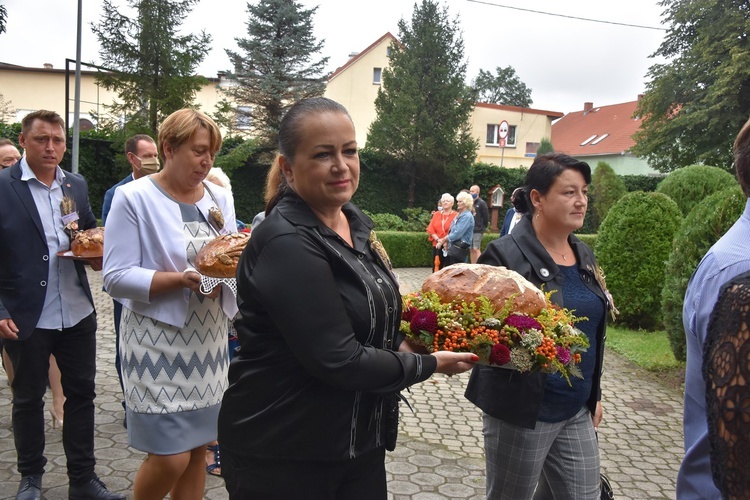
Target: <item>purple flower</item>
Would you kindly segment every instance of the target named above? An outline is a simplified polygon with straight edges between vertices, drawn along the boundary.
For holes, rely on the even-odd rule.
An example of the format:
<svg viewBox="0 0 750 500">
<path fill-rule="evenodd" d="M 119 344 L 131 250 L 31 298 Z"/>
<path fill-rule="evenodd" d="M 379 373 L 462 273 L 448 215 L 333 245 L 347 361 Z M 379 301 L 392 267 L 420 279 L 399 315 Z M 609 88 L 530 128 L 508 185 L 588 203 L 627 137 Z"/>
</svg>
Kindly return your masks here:
<svg viewBox="0 0 750 500">
<path fill-rule="evenodd" d="M 536 329 L 541 331 L 543 328 L 541 324 L 535 319 L 531 317 L 524 315 L 514 313 L 508 316 L 505 321 L 505 325 L 510 326 L 516 328 L 519 332 L 523 332 L 530 329 Z"/>
<path fill-rule="evenodd" d="M 509 348 L 503 344 L 494 344 L 489 358 L 490 364 L 503 365 L 507 364 L 510 360 L 511 354 Z"/>
<path fill-rule="evenodd" d="M 571 358 L 570 350 L 564 347 L 558 345 L 557 350 L 557 357 L 560 362 L 564 365 L 566 365 L 570 362 Z"/>
<path fill-rule="evenodd" d="M 410 323 L 411 332 L 419 336 L 422 330 L 426 331 L 432 334 L 436 333 L 438 325 L 438 316 L 434 311 L 426 310 L 421 311 L 417 311 L 413 316 Z"/>
</svg>

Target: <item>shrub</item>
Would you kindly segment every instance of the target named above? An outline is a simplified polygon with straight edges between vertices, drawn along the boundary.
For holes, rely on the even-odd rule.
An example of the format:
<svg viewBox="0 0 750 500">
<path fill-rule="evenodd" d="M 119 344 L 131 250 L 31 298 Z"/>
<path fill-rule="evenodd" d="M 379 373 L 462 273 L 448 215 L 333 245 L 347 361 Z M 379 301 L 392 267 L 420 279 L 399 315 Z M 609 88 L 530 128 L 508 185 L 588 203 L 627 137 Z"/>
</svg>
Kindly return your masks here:
<svg viewBox="0 0 750 500">
<path fill-rule="evenodd" d="M 432 213 L 422 208 L 407 208 L 403 210 L 406 217 L 405 228 L 406 231 L 425 231 L 431 220 Z"/>
<path fill-rule="evenodd" d="M 628 192 L 641 191 L 648 192 L 652 192 L 656 191 L 658 183 L 662 181 L 665 175 L 623 175 L 619 177 L 623 180 Z"/>
<path fill-rule="evenodd" d="M 667 196 L 660 193 L 633 192 L 622 197 L 610 210 L 598 233 L 595 250 L 598 261 L 607 277 L 607 284 L 621 315 L 617 320 L 629 328 L 653 330 L 661 327 L 661 294 L 664 282 L 664 266 L 670 252 L 672 239 L 682 220 L 679 206 Z"/>
<path fill-rule="evenodd" d="M 713 244 L 730 228 L 743 212 L 747 200 L 738 185 L 715 193 L 702 201 L 690 212 L 681 225 L 674 238 L 670 255 L 666 265 L 664 286 L 662 292 L 662 309 L 665 326 L 673 353 L 678 360 L 686 360 L 686 343 L 682 317 L 683 301 L 689 280 L 701 259 Z"/>
<path fill-rule="evenodd" d="M 608 163 L 599 161 L 594 171 L 592 178 L 591 194 L 593 198 L 593 203 L 594 227 L 597 228 L 605 218 L 610 208 L 623 196 L 628 192 L 623 181 L 614 171 Z"/>
<path fill-rule="evenodd" d="M 692 165 L 675 170 L 665 177 L 657 186 L 657 191 L 666 195 L 673 199 L 679 206 L 683 216 L 687 216 L 693 207 L 710 195 L 723 189 L 737 185 L 737 182 L 733 176 L 724 170 L 716 167 L 701 165 Z"/>
<path fill-rule="evenodd" d="M 427 238 L 426 232 L 408 232 L 386 231 L 378 231 L 377 235 L 387 252 L 394 267 L 432 267 L 432 247 Z"/>
<path fill-rule="evenodd" d="M 554 152 L 554 148 L 549 138 L 543 137 L 540 141 L 540 143 L 536 153 L 537 156 L 545 154 Z"/>
<path fill-rule="evenodd" d="M 400 217 L 394 214 L 386 213 L 373 214 L 366 211 L 364 212 L 374 221 L 374 229 L 377 231 L 403 231 L 406 225 L 405 221 Z"/>
</svg>

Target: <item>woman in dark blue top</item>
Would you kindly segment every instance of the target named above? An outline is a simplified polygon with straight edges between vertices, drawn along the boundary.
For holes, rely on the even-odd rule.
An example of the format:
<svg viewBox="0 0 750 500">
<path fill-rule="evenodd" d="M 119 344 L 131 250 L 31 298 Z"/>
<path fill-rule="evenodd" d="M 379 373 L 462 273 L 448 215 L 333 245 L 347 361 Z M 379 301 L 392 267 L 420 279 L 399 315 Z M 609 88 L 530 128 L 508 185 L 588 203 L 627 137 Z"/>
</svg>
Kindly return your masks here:
<svg viewBox="0 0 750 500">
<path fill-rule="evenodd" d="M 591 179 L 589 166 L 566 155 L 552 154 L 537 157 L 528 172 L 520 205 L 525 215 L 510 234 L 492 242 L 478 260 L 480 264 L 504 266 L 517 272 L 545 291 L 554 291 L 551 297 L 553 303 L 575 311 L 576 316 L 589 318 L 575 325 L 588 336 L 590 347 L 583 355 L 580 366 L 584 379 L 571 378 L 572 388 L 560 374 L 523 373 L 497 368 L 478 366 L 472 374 L 466 396 L 484 411 L 484 427 L 488 499 L 514 499 L 547 498 L 576 500 L 599 498 L 599 459 L 595 430 L 601 420 L 600 387 L 607 310 L 611 303 L 591 250 L 571 233 L 582 226 L 586 212 L 588 185 Z"/>
</svg>

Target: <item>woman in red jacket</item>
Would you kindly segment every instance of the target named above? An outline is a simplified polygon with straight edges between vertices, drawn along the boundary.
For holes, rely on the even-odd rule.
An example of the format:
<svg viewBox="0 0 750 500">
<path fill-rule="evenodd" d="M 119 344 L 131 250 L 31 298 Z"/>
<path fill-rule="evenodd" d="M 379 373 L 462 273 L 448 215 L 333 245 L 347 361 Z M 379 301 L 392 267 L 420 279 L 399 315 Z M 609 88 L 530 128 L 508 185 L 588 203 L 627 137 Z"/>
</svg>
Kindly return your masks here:
<svg viewBox="0 0 750 500">
<path fill-rule="evenodd" d="M 434 212 L 431 220 L 426 229 L 429 236 L 429 240 L 433 246 L 433 262 L 438 258 L 438 265 L 433 269 L 436 271 L 445 267 L 445 258 L 442 251 L 442 244 L 441 240 L 446 237 L 449 231 L 451 224 L 457 213 L 453 208 L 455 201 L 454 197 L 448 193 L 444 193 L 441 197 L 439 203 L 441 210 Z"/>
</svg>

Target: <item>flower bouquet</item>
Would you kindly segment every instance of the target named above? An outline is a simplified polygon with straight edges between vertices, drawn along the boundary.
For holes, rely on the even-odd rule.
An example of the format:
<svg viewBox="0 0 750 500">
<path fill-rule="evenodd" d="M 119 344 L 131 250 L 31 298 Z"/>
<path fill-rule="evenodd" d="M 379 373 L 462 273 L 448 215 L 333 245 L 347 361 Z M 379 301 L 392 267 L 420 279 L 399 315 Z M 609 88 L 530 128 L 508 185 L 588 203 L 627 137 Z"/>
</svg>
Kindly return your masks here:
<svg viewBox="0 0 750 500">
<path fill-rule="evenodd" d="M 514 369 L 520 372 L 541 371 L 548 373 L 559 373 L 571 384 L 570 376 L 583 378 L 578 365 L 581 360 L 581 353 L 587 350 L 589 343 L 587 336 L 572 325 L 585 318 L 574 317 L 571 311 L 552 304 L 550 300 L 551 291 L 545 294 L 546 306 L 536 315 L 514 311 L 513 295 L 498 309 L 487 297 L 481 295 L 470 301 L 458 299 L 448 302 L 443 301 L 434 291 L 412 293 L 404 296 L 401 329 L 411 344 L 423 348 L 428 352 L 444 351 L 471 352 L 477 355 L 480 363 L 503 368 Z"/>
</svg>

